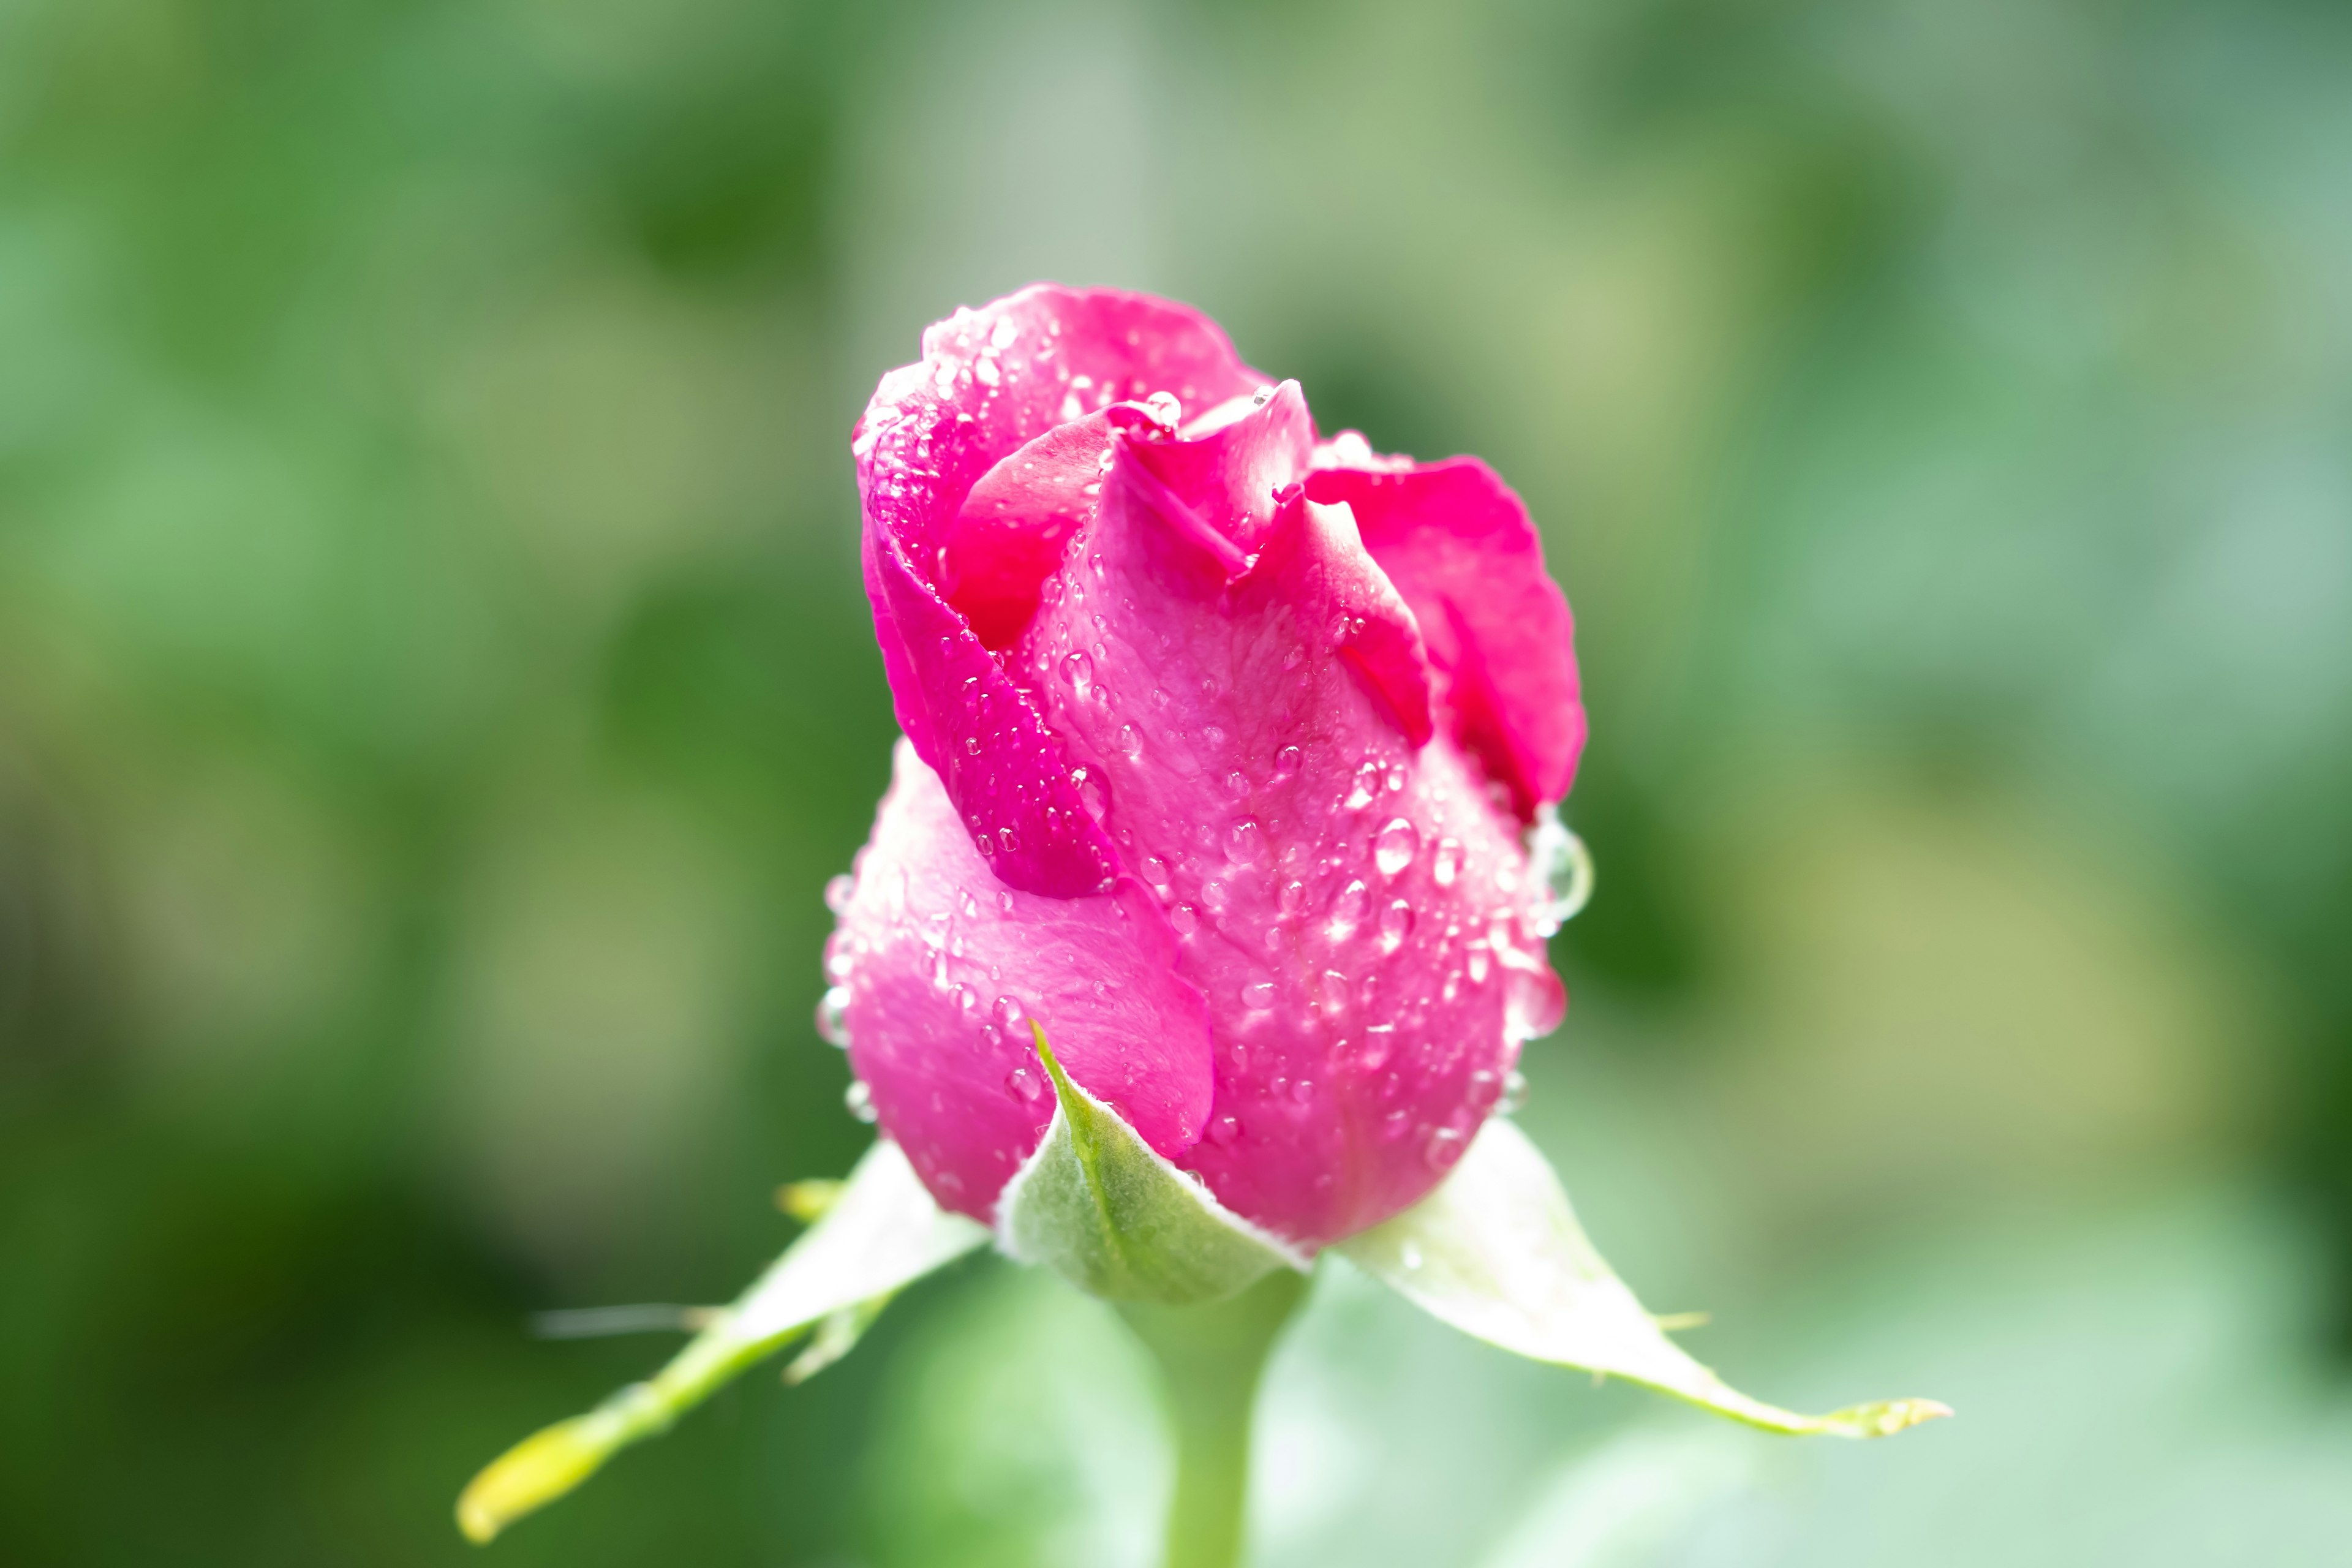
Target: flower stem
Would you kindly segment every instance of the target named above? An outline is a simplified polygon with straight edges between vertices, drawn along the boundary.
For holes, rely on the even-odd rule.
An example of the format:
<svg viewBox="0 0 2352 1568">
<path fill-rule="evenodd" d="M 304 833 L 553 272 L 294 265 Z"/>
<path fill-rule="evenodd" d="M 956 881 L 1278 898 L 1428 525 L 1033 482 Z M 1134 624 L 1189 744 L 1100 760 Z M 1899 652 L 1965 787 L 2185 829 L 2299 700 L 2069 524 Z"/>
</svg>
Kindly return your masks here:
<svg viewBox="0 0 2352 1568">
<path fill-rule="evenodd" d="M 1177 1477 L 1169 1519 L 1166 1568 L 1235 1568 L 1244 1543 L 1252 1416 L 1256 1390 L 1268 1353 L 1306 1290 L 1307 1277 L 1280 1268 L 1234 1298 L 1203 1305 L 1172 1306 L 1137 1302 L 1120 1303 L 1119 1310 L 1158 1361 L 1177 1446 Z"/>
</svg>

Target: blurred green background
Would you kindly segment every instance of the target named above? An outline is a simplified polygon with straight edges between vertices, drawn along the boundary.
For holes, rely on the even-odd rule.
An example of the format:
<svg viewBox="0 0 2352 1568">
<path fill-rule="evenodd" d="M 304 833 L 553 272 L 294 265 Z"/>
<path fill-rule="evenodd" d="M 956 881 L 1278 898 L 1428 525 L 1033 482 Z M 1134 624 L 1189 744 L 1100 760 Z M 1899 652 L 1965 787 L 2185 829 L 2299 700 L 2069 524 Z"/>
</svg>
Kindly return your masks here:
<svg viewBox="0 0 2352 1568">
<path fill-rule="evenodd" d="M 1251 358 L 1389 450 L 1486 455 L 1528 496 L 1576 606 L 1595 739 L 1569 812 L 1600 861 L 1599 898 L 1558 942 L 1571 1018 L 1529 1053 L 1527 1125 L 1559 1163 L 1597 1239 L 1655 1309 L 1716 1311 L 1685 1343 L 1762 1396 L 1799 1405 L 1931 1394 L 1963 1417 L 1874 1447 L 1779 1442 L 1457 1339 L 1335 1265 L 1272 1371 L 1263 1414 L 1256 1562 L 1432 1565 L 2326 1562 L 2352 1526 L 2352 15 L 2327 4 L 1690 0 L 791 5 L 740 0 L 11 0 L 0 17 L 0 1555 L 22 1564 L 1148 1564 L 1168 1458 L 1141 1362 L 1095 1303 L 986 1260 L 910 1294 L 846 1364 L 789 1394 L 762 1373 L 476 1560 L 449 1522 L 457 1488 L 502 1445 L 653 1366 L 662 1341 L 534 1342 L 536 1309 L 727 1297 L 788 1238 L 772 1184 L 844 1170 L 866 1134 L 840 1110 L 845 1064 L 814 1037 L 824 879 L 848 865 L 885 778 L 892 722 L 856 576 L 849 423 L 929 320 L 1043 276 L 1163 290 L 1212 310 Z"/>
</svg>

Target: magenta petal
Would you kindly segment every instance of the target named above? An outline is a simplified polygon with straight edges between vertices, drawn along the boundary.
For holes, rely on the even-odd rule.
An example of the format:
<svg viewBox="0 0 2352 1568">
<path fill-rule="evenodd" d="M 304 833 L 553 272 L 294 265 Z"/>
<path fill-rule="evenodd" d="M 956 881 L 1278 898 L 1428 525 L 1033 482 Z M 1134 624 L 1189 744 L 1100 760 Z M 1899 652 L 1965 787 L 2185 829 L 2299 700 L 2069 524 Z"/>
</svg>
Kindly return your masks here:
<svg viewBox="0 0 2352 1568">
<path fill-rule="evenodd" d="M 1276 495 L 1307 473 L 1314 449 L 1314 427 L 1297 382 L 1286 381 L 1269 390 L 1249 411 L 1205 433 L 1173 442 L 1136 441 L 1131 447 L 1143 468 L 1245 555 L 1257 551 L 1277 511 Z"/>
<path fill-rule="evenodd" d="M 1323 506 L 1295 496 L 1278 519 L 1249 581 L 1285 599 L 1311 626 L 1322 628 L 1325 639 L 1365 685 L 1413 748 L 1425 744 L 1433 733 L 1429 665 L 1414 615 L 1376 561 L 1365 550 L 1347 506 Z M 1236 598 L 1247 602 L 1250 592 L 1237 584 Z"/>
<path fill-rule="evenodd" d="M 866 527 L 864 572 L 901 728 L 942 776 L 968 827 L 1013 886 L 1066 897 L 1101 888 L 1117 863 L 1100 832 L 1076 805 L 1075 787 L 1034 717 L 940 590 L 943 548 L 971 490 L 999 461 L 1050 430 L 1109 405 L 1164 393 L 1200 407 L 1249 395 L 1264 379 L 1241 363 L 1222 333 L 1196 310 L 1146 296 L 1040 285 L 937 324 L 925 334 L 925 359 L 886 375 L 853 436 Z M 1006 590 L 1034 566 L 1035 541 L 1016 528 L 1013 558 L 1001 571 L 982 556 L 953 563 L 978 582 Z M 1017 596 L 990 600 L 984 616 L 991 636 L 1010 638 L 1024 613 Z"/>
<path fill-rule="evenodd" d="M 1161 1154 L 1181 1158 L 1204 1127 L 1212 1096 L 1209 1021 L 1202 994 L 1176 973 L 1174 935 L 1149 895 L 1129 881 L 1109 892 L 1077 898 L 1042 897 L 1006 887 L 973 850 L 937 776 L 904 743 L 828 958 L 849 997 L 845 1016 L 852 1066 L 868 1089 L 883 1131 L 898 1142 L 940 1204 L 986 1222 L 1003 1184 L 1035 1146 L 1052 1115 L 1053 1097 L 1026 1026 L 1031 1016 L 1043 1025 L 1069 1076 L 1111 1107 Z"/>
<path fill-rule="evenodd" d="M 1539 803 L 1560 799 L 1570 787 L 1587 731 L 1572 643 L 1573 623 L 1565 597 L 1545 570 L 1540 540 L 1520 500 L 1481 460 L 1463 458 L 1394 471 L 1328 467 L 1307 479 L 1307 495 L 1318 502 L 1349 504 L 1366 547 L 1415 612 L 1454 740 L 1508 787 L 1522 819 Z"/>
<path fill-rule="evenodd" d="M 1095 521 L 1082 530 L 1009 665 L 1034 693 L 1135 875 L 1150 886 L 1181 937 L 1180 971 L 1207 996 L 1216 1040 L 1216 1092 L 1207 1132 L 1180 1161 L 1238 1213 L 1309 1247 L 1373 1225 L 1428 1192 L 1493 1102 L 1514 1057 L 1531 990 L 1549 976 L 1527 920 L 1528 879 L 1516 826 L 1491 804 L 1463 755 L 1443 735 L 1417 747 L 1391 709 L 1429 710 L 1408 609 L 1356 538 L 1346 510 L 1286 502 L 1255 565 L 1236 578 L 1128 471 L 1123 450 Z"/>
<path fill-rule="evenodd" d="M 1137 405 L 1120 404 L 1047 431 L 1000 460 L 975 484 L 943 536 L 940 587 L 950 604 L 964 615 L 985 645 L 999 651 L 1015 640 L 1036 608 L 1040 585 L 1055 570 L 1069 537 L 1096 512 L 1113 444 L 1121 429 L 1150 426 L 1150 419 Z"/>
<path fill-rule="evenodd" d="M 868 541 L 866 571 L 898 714 L 917 752 L 941 778 L 961 820 L 958 828 L 1006 885 L 1062 899 L 1108 890 L 1117 873 L 1118 855 L 1080 796 L 1059 748 L 1031 703 L 968 626 L 887 542 Z"/>
</svg>

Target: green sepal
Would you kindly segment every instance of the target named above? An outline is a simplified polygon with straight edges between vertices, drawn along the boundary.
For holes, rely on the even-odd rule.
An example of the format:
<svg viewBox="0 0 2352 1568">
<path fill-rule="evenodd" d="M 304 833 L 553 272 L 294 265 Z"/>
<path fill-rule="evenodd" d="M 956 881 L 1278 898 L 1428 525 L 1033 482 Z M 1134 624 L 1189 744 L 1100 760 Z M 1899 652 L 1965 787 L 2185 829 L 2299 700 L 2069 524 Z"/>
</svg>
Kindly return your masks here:
<svg viewBox="0 0 2352 1568">
<path fill-rule="evenodd" d="M 1447 1180 L 1415 1206 L 1333 1248 L 1440 1321 L 1484 1341 L 1531 1359 L 1623 1377 L 1759 1427 L 1787 1434 L 1878 1437 L 1953 1412 L 1945 1405 L 1926 1399 L 1881 1400 L 1812 1417 L 1769 1405 L 1735 1390 L 1676 1346 L 1594 1249 L 1577 1221 L 1566 1194 L 1545 1157 L 1513 1122 L 1490 1118 Z"/>
<path fill-rule="evenodd" d="M 845 1354 L 898 1289 L 987 1242 L 989 1232 L 972 1220 L 939 1209 L 898 1147 L 884 1140 L 867 1152 L 824 1214 L 734 1304 L 718 1312 L 711 1322 L 650 1381 L 628 1385 L 589 1412 L 537 1432 L 484 1468 L 462 1493 L 456 1509 L 460 1528 L 470 1540 L 486 1542 L 510 1522 L 575 1488 L 621 1447 L 667 1430 L 680 1414 L 816 1324 L 816 1338 L 788 1371 L 788 1381 L 798 1382 Z"/>
<path fill-rule="evenodd" d="M 1198 1178 L 1180 1170 L 1147 1145 L 1117 1112 L 1069 1079 L 1055 1058 L 1041 1026 L 1032 1023 L 1037 1050 L 1057 1096 L 1057 1107 L 1041 1145 L 1003 1190 L 998 1211 L 999 1246 L 1017 1261 L 1048 1266 L 1087 1292 L 1107 1300 L 1186 1304 L 1231 1297 L 1278 1267 L 1305 1270 L 1307 1263 L 1273 1237 L 1224 1208 Z"/>
</svg>

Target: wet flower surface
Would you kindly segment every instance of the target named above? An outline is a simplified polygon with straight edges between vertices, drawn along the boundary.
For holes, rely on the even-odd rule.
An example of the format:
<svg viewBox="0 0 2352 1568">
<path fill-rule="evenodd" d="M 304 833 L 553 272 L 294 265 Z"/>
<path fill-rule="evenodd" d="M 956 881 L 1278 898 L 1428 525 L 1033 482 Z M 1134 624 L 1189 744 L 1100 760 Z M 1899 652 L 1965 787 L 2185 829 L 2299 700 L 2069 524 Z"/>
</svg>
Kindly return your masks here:
<svg viewBox="0 0 2352 1568">
<path fill-rule="evenodd" d="M 1055 1110 L 1027 1024 L 1044 1023 L 1067 1074 L 1238 1215 L 1308 1249 L 1364 1230 L 1415 1202 L 1446 1174 L 1504 1093 L 1521 1042 L 1557 1025 L 1565 998 L 1545 959 L 1560 863 L 1541 851 L 1549 806 L 1567 792 L 1584 735 L 1568 609 L 1518 499 L 1481 462 L 1382 458 L 1352 431 L 1319 440 L 1300 387 L 1250 370 L 1210 322 L 1187 308 L 1132 294 L 1040 286 L 933 327 L 921 361 L 885 378 L 856 432 L 866 581 L 905 742 L 828 950 L 827 1033 L 846 1047 L 872 1111 L 940 1205 L 986 1221 Z"/>
</svg>

